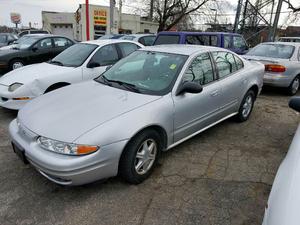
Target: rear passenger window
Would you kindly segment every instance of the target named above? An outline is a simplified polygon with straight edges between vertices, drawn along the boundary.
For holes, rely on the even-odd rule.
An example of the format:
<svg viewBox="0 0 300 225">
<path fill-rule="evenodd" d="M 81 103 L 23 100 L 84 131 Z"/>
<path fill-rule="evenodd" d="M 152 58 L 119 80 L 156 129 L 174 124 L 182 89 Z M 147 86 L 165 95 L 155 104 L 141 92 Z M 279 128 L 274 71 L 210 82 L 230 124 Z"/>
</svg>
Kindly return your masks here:
<svg viewBox="0 0 300 225">
<path fill-rule="evenodd" d="M 235 60 L 235 56 L 229 52 L 213 52 L 213 57 L 216 63 L 217 71 L 218 69 L 219 78 L 221 78 L 225 77 L 238 70 L 238 65 L 237 65 Z"/>
<path fill-rule="evenodd" d="M 186 44 L 200 45 L 211 46 L 217 46 L 217 36 L 213 35 L 187 35 L 186 40 Z"/>
<path fill-rule="evenodd" d="M 202 85 L 208 84 L 214 80 L 214 75 L 211 60 L 208 53 L 204 53 L 195 58 L 185 73 L 184 78 L 183 76 L 183 81 L 190 81 L 198 83 Z"/>
<path fill-rule="evenodd" d="M 170 44 L 179 44 L 180 42 L 180 36 L 178 35 L 159 35 L 155 41 L 154 45 Z"/>
<path fill-rule="evenodd" d="M 65 38 L 56 37 L 55 39 L 54 37 L 54 41 L 55 47 L 64 47 L 70 45 L 69 42 L 69 40 Z"/>
<path fill-rule="evenodd" d="M 119 43 L 118 46 L 120 47 L 123 57 L 124 57 L 130 54 L 139 48 L 136 44 L 130 43 Z"/>
</svg>

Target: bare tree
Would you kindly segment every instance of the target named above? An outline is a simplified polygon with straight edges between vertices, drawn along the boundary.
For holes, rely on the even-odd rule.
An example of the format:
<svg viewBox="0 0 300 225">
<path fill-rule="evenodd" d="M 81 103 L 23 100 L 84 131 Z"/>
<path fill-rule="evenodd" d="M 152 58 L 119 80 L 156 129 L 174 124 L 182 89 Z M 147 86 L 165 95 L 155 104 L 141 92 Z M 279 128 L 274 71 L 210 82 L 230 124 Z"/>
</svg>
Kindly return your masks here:
<svg viewBox="0 0 300 225">
<path fill-rule="evenodd" d="M 284 0 L 282 1 L 288 4 L 288 8 L 291 9 L 295 14 L 295 12 L 299 12 L 300 10 L 300 6 L 296 7 L 295 5 L 290 2 L 290 0 Z"/>
<path fill-rule="evenodd" d="M 199 9 L 207 2 L 210 0 L 153 0 L 154 2 L 154 19 L 158 20 L 159 26 L 158 31 L 169 30 L 177 24 L 183 19 L 184 19 L 190 14 L 197 11 Z"/>
</svg>

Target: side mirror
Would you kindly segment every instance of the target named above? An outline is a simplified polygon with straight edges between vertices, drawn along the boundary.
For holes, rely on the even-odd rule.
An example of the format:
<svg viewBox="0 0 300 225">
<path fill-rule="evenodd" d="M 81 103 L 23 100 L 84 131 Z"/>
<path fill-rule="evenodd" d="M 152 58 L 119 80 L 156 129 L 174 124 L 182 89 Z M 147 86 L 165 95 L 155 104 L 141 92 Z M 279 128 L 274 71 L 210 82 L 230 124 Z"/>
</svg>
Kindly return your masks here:
<svg viewBox="0 0 300 225">
<path fill-rule="evenodd" d="M 192 93 L 194 94 L 202 92 L 203 88 L 200 84 L 193 82 L 187 81 L 182 83 L 177 91 L 176 95 L 179 95 L 185 93 Z"/>
<path fill-rule="evenodd" d="M 95 62 L 90 62 L 87 66 L 89 68 L 93 68 L 98 67 L 101 65 L 99 63 Z"/>
<path fill-rule="evenodd" d="M 292 97 L 290 101 L 289 102 L 289 107 L 297 111 L 298 112 L 300 112 L 300 97 Z"/>
<path fill-rule="evenodd" d="M 39 49 L 36 47 L 32 47 L 32 51 L 35 52 Z"/>
</svg>

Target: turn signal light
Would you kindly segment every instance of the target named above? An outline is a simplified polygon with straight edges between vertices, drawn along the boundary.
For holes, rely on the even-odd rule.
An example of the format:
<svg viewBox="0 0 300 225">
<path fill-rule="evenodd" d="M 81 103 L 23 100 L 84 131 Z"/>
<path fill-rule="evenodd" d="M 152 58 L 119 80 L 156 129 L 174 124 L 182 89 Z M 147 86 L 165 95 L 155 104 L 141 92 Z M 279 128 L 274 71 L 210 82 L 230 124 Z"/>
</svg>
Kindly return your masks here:
<svg viewBox="0 0 300 225">
<path fill-rule="evenodd" d="M 13 98 L 13 100 L 29 100 L 31 98 L 27 97 L 22 97 L 18 98 Z"/>
<path fill-rule="evenodd" d="M 98 150 L 98 147 L 96 146 L 91 146 L 79 145 L 77 149 L 77 154 L 79 155 L 84 154 L 88 154 L 94 152 Z"/>
<path fill-rule="evenodd" d="M 286 67 L 282 66 L 283 65 L 273 64 L 266 64 L 265 67 L 265 71 L 272 72 L 284 72 L 286 71 Z"/>
</svg>

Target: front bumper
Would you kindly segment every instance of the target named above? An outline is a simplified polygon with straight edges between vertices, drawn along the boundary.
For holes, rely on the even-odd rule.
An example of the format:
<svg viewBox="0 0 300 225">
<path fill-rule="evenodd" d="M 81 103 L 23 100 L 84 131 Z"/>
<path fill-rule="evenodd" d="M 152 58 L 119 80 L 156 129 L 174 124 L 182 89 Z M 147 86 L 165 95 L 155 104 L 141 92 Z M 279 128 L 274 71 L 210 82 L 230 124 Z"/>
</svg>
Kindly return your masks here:
<svg viewBox="0 0 300 225">
<path fill-rule="evenodd" d="M 263 79 L 264 85 L 270 86 L 281 87 L 289 87 L 294 78 L 293 76 L 281 74 L 282 73 L 265 73 Z"/>
<path fill-rule="evenodd" d="M 24 150 L 25 156 L 29 163 L 35 167 L 40 173 L 48 179 L 58 184 L 65 185 L 80 185 L 106 178 L 116 176 L 118 172 L 119 159 L 121 155 L 122 151 L 128 141 L 126 140 L 103 146 L 97 152 L 83 156 L 71 156 L 59 154 L 42 149 L 36 142 L 38 135 L 24 127 L 17 124 L 16 119 L 10 123 L 9 132 L 13 143 Z"/>
</svg>

